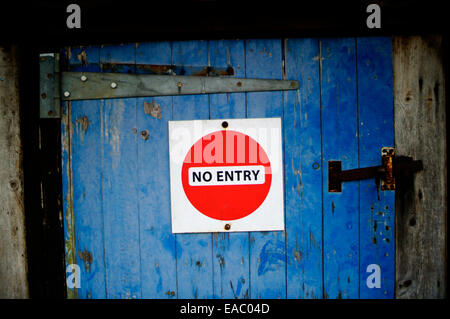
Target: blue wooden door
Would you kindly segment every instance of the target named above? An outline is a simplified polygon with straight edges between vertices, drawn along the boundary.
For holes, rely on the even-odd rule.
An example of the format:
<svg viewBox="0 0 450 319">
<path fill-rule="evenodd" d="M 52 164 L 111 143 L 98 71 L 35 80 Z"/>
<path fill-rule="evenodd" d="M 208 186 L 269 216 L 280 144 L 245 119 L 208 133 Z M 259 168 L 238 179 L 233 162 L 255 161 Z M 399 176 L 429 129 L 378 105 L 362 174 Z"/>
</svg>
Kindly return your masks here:
<svg viewBox="0 0 450 319">
<path fill-rule="evenodd" d="M 79 288 L 67 288 L 69 298 L 394 298 L 394 191 L 377 191 L 374 180 L 345 182 L 340 193 L 328 193 L 328 160 L 342 161 L 342 169 L 381 165 L 381 147 L 394 146 L 391 38 L 335 38 L 330 39 L 274 39 L 162 42 L 66 48 L 65 53 L 65 70 L 110 72 L 106 65 L 113 62 L 122 72 L 138 73 L 144 71 L 134 65 L 150 64 L 157 65 L 232 67 L 237 77 L 299 80 L 300 90 L 286 91 L 74 101 L 63 104 L 62 133 L 64 220 L 67 264 L 80 266 Z M 186 234 L 172 234 L 170 220 L 168 120 L 186 120 L 254 117 L 281 117 L 283 125 L 285 211 L 286 231 Z M 148 113 L 148 105 L 153 102 L 161 107 Z M 186 67 L 186 75 L 193 69 Z"/>
</svg>

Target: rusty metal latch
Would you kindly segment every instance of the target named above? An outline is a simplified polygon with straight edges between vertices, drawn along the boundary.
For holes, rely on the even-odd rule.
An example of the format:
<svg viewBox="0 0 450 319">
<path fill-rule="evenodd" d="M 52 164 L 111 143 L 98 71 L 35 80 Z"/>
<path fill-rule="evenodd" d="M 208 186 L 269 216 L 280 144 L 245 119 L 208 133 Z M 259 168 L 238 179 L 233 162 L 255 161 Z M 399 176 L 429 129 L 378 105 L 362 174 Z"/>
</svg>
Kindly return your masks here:
<svg viewBox="0 0 450 319">
<path fill-rule="evenodd" d="M 378 190 L 381 182 L 381 190 L 396 190 L 396 180 L 410 176 L 414 173 L 423 170 L 423 164 L 421 160 L 414 160 L 410 157 L 403 156 L 395 157 L 395 149 L 391 147 L 383 147 L 381 153 L 381 160 L 382 164 L 379 166 L 368 167 L 346 170 L 342 170 L 342 165 L 341 161 L 328 161 L 328 188 L 329 192 L 342 192 L 342 182 L 369 179 L 374 178 Z"/>
</svg>

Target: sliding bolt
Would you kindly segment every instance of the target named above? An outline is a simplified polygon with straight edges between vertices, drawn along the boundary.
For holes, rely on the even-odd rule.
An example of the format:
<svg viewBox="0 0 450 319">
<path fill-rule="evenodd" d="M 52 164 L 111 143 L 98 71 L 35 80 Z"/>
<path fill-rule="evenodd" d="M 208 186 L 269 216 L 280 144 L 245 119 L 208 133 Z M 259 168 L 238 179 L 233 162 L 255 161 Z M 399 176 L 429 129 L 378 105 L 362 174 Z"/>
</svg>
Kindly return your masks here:
<svg viewBox="0 0 450 319">
<path fill-rule="evenodd" d="M 80 78 L 82 82 L 86 82 L 87 81 L 87 77 L 84 75 L 83 74 Z"/>
</svg>

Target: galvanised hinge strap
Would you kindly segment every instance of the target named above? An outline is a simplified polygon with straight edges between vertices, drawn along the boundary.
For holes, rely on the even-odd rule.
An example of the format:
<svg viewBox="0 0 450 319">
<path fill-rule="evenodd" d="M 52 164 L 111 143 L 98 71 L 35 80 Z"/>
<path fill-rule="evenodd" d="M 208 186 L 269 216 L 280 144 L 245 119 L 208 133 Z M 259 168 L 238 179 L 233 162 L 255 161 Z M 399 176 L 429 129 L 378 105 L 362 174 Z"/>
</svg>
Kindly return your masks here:
<svg viewBox="0 0 450 319">
<path fill-rule="evenodd" d="M 73 100 L 101 99 L 114 98 L 146 97 L 153 96 L 172 96 L 194 94 L 226 93 L 264 91 L 295 90 L 299 88 L 299 81 L 264 79 L 254 79 L 223 77 L 163 75 L 130 74 L 114 73 L 77 72 L 62 72 L 61 84 L 62 100 L 68 101 Z"/>
<path fill-rule="evenodd" d="M 40 118 L 60 118 L 60 98 L 59 75 L 59 54 L 55 53 L 48 54 L 41 54 L 40 57 Z"/>
</svg>

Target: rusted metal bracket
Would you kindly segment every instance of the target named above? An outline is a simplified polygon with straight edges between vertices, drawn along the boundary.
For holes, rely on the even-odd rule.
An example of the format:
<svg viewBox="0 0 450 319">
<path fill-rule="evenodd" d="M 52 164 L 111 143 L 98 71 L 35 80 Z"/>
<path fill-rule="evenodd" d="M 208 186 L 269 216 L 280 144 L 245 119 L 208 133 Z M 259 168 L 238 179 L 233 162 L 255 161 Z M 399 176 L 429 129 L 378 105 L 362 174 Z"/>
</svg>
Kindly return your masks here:
<svg viewBox="0 0 450 319">
<path fill-rule="evenodd" d="M 125 73 L 129 73 L 130 70 L 135 70 L 136 73 L 141 74 L 168 75 L 183 75 L 188 74 L 194 76 L 234 76 L 235 73 L 233 67 L 230 66 L 225 68 L 223 67 L 201 66 L 172 65 L 142 64 L 111 63 L 110 63 L 100 63 L 99 65 L 102 72 Z"/>
<path fill-rule="evenodd" d="M 381 159 L 382 165 L 370 167 L 347 170 L 342 170 L 342 165 L 341 161 L 328 161 L 328 188 L 329 192 L 342 192 L 342 182 L 369 179 L 374 178 L 378 189 L 381 181 L 381 190 L 396 190 L 396 179 L 400 179 L 409 176 L 418 171 L 423 170 L 423 164 L 421 160 L 414 160 L 410 157 L 403 156 L 395 157 L 395 149 L 390 147 L 383 147 L 381 153 Z"/>
<path fill-rule="evenodd" d="M 180 95 L 195 94 L 227 93 L 242 92 L 270 91 L 289 90 L 295 90 L 299 88 L 299 82 L 292 80 L 254 79 L 226 77 L 227 76 L 195 76 L 173 75 L 134 74 L 112 73 L 79 72 L 62 72 L 61 85 L 62 101 L 96 99 L 119 98 Z"/>
</svg>

